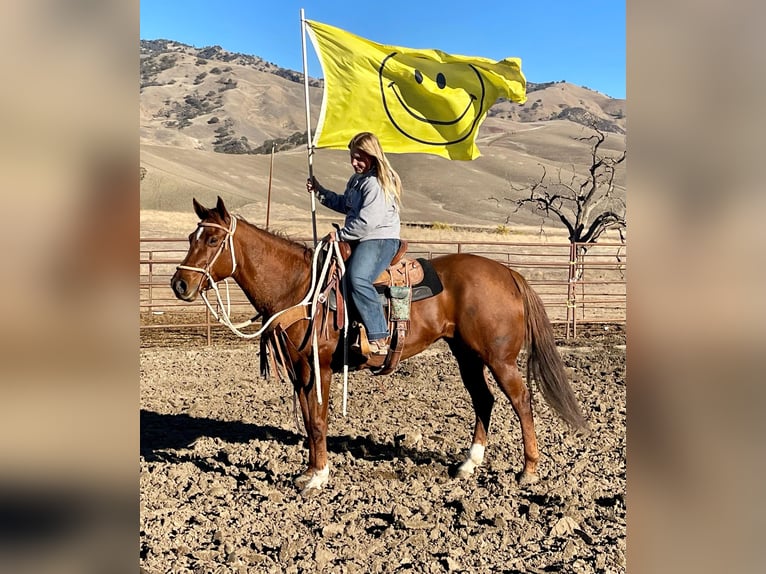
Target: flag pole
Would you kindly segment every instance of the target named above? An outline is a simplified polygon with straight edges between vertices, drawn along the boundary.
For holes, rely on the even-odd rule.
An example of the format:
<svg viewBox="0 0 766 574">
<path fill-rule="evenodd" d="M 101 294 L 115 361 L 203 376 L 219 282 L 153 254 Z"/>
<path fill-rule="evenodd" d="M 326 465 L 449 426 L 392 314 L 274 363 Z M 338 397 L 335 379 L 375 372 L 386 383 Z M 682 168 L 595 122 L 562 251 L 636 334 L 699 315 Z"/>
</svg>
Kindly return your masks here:
<svg viewBox="0 0 766 574">
<path fill-rule="evenodd" d="M 307 132 L 307 148 L 308 170 L 309 179 L 313 177 L 313 159 L 314 149 L 312 143 L 310 116 L 309 85 L 308 80 L 308 72 L 306 42 L 306 25 L 304 9 L 300 8 L 302 49 L 304 84 L 306 120 Z M 314 246 L 318 244 L 317 234 L 316 211 L 316 205 L 315 194 L 311 193 L 311 207 L 313 238 Z"/>
</svg>

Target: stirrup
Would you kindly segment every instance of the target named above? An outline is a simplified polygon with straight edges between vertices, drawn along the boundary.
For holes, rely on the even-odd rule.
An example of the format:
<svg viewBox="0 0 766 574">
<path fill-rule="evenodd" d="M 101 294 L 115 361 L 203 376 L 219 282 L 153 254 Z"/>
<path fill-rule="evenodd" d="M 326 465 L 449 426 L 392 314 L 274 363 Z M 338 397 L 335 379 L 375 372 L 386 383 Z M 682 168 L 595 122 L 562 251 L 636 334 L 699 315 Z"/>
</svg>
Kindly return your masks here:
<svg viewBox="0 0 766 574">
<path fill-rule="evenodd" d="M 350 349 L 355 352 L 365 356 L 369 356 L 371 351 L 369 342 L 364 325 L 360 322 L 358 325 L 358 337 L 355 342 L 350 345 Z"/>
</svg>

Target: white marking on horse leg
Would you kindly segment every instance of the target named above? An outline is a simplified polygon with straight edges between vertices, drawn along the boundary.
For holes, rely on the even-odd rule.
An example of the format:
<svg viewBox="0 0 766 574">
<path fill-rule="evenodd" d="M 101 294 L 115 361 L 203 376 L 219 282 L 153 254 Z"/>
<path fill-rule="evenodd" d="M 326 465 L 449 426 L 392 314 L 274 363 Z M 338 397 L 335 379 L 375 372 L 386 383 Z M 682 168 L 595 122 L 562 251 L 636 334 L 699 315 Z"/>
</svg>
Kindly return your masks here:
<svg viewBox="0 0 766 574">
<path fill-rule="evenodd" d="M 458 468 L 458 476 L 465 476 L 473 474 L 476 467 L 480 466 L 483 462 L 485 449 L 484 445 L 473 443 L 469 451 L 469 455 L 465 462 Z"/>
<path fill-rule="evenodd" d="M 329 464 L 319 470 L 314 472 L 311 478 L 305 486 L 302 492 L 319 489 L 323 486 L 328 482 L 329 474 Z"/>
</svg>

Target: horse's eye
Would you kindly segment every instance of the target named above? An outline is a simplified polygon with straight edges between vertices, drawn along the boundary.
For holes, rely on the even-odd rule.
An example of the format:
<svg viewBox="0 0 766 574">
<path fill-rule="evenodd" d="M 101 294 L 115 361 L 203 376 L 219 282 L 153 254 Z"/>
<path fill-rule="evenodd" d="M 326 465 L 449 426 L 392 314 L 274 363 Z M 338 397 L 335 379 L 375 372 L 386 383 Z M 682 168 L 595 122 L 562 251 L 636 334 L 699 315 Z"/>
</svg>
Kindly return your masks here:
<svg viewBox="0 0 766 574">
<path fill-rule="evenodd" d="M 218 238 L 213 236 L 210 236 L 207 241 L 208 245 L 213 246 L 215 246 L 218 242 Z"/>
</svg>

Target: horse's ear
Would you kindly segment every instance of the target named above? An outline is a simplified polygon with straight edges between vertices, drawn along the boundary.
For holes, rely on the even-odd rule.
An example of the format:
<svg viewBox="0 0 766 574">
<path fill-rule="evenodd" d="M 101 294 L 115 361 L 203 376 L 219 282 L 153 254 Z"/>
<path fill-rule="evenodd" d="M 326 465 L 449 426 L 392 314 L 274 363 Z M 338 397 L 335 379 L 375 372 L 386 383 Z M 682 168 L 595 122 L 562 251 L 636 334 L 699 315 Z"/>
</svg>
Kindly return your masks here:
<svg viewBox="0 0 766 574">
<path fill-rule="evenodd" d="M 230 224 L 230 217 L 229 213 L 226 208 L 222 199 L 219 195 L 217 201 L 216 209 L 225 224 Z"/>
<path fill-rule="evenodd" d="M 193 206 L 195 212 L 201 220 L 205 220 L 209 215 L 209 210 L 203 206 L 193 197 Z"/>
</svg>

